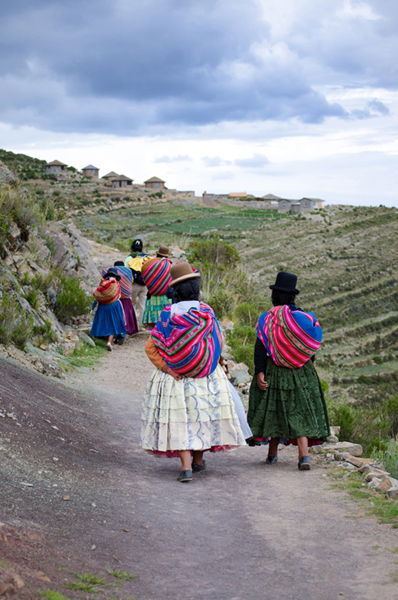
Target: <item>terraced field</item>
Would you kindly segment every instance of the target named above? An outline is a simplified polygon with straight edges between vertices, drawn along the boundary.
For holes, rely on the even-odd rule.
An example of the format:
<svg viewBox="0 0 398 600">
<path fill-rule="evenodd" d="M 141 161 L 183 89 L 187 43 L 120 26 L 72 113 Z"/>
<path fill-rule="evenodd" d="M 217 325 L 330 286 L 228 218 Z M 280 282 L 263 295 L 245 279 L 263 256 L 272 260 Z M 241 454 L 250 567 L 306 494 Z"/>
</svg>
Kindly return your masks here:
<svg viewBox="0 0 398 600">
<path fill-rule="evenodd" d="M 329 383 L 331 396 L 371 402 L 383 395 L 395 395 L 398 390 L 398 210 L 383 207 L 375 208 L 334 207 L 305 218 L 293 215 L 282 216 L 271 210 L 232 207 L 222 204 L 219 208 L 164 203 L 159 204 L 117 209 L 107 213 L 88 214 L 77 217 L 77 224 L 85 233 L 127 249 L 129 238 L 144 235 L 150 248 L 162 243 L 186 247 L 190 239 L 217 231 L 220 236 L 237 248 L 241 256 L 241 266 L 251 277 L 253 287 L 260 294 L 268 295 L 277 272 L 282 269 L 297 273 L 301 292 L 298 303 L 302 308 L 314 311 L 323 326 L 325 334 L 323 347 L 317 358 L 317 366 L 321 376 Z"/>
</svg>

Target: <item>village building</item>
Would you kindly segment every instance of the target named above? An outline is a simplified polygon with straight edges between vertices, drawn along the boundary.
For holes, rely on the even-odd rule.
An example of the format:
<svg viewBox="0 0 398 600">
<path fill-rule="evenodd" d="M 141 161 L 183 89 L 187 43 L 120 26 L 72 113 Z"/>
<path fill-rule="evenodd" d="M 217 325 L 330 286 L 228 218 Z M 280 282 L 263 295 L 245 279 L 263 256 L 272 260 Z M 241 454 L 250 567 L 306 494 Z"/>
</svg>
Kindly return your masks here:
<svg viewBox="0 0 398 600">
<path fill-rule="evenodd" d="M 309 198 L 303 198 L 299 201 L 301 208 L 301 212 L 311 211 L 316 209 L 320 209 L 323 208 L 323 201 L 319 199 Z"/>
<path fill-rule="evenodd" d="M 321 209 L 323 206 L 323 201 L 319 199 L 309 198 L 303 198 L 300 200 L 294 200 L 284 199 L 280 198 L 278 202 L 278 213 L 299 213 L 310 212 L 317 209 Z"/>
<path fill-rule="evenodd" d="M 245 198 L 249 195 L 245 192 L 241 192 L 237 193 L 238 192 L 233 192 L 229 194 L 229 197 L 232 199 L 236 199 Z"/>
<path fill-rule="evenodd" d="M 110 180 L 111 179 L 119 176 L 116 172 L 112 171 L 107 174 L 102 176 L 102 179 Z"/>
<path fill-rule="evenodd" d="M 132 185 L 133 179 L 129 178 L 122 174 L 123 175 L 118 175 L 115 177 L 110 178 L 111 182 L 112 182 L 113 188 L 124 188 L 131 187 Z"/>
<path fill-rule="evenodd" d="M 54 173 L 54 174 L 65 173 L 68 165 L 57 160 L 55 160 L 51 162 L 46 164 L 45 169 L 47 174 Z"/>
<path fill-rule="evenodd" d="M 99 175 L 99 169 L 91 164 L 82 169 L 82 171 L 84 176 L 94 177 L 94 178 L 98 179 Z"/>
<path fill-rule="evenodd" d="M 165 181 L 159 178 L 154 176 L 144 182 L 145 186 L 146 189 L 150 189 L 159 190 L 165 189 Z"/>
</svg>

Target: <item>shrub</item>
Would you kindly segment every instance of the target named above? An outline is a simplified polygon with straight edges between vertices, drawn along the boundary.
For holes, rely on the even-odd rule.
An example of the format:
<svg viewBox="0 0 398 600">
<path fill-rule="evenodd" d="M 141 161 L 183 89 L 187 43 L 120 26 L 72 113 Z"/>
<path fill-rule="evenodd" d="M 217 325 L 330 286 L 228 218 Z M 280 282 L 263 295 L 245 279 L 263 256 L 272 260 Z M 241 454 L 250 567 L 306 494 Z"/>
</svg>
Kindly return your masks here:
<svg viewBox="0 0 398 600">
<path fill-rule="evenodd" d="M 24 297 L 29 303 L 32 307 L 35 311 L 38 307 L 39 303 L 39 295 L 37 290 L 35 289 L 30 289 Z"/>
<path fill-rule="evenodd" d="M 254 347 L 256 340 L 257 334 L 255 329 L 246 325 L 235 325 L 234 329 L 227 334 L 228 345 L 231 347 L 231 351 L 237 362 L 244 362 L 249 368 L 250 373 L 254 374 Z"/>
<path fill-rule="evenodd" d="M 385 468 L 394 478 L 398 478 L 398 445 L 396 441 L 390 440 L 389 444 L 385 450 L 378 450 L 374 449 L 371 454 L 371 458 L 376 461 L 381 462 Z"/>
<path fill-rule="evenodd" d="M 239 323 L 243 325 L 247 325 L 252 327 L 256 326 L 258 320 L 259 314 L 258 308 L 253 304 L 249 302 L 244 302 L 235 309 L 234 316 Z"/>
<path fill-rule="evenodd" d="M 81 286 L 79 281 L 73 278 L 67 278 L 64 274 L 60 273 L 58 275 L 58 294 L 56 303 L 54 309 L 55 313 L 59 320 L 64 322 L 73 317 L 88 313 L 91 306 L 91 300 Z"/>
<path fill-rule="evenodd" d="M 214 236 L 206 240 L 191 241 L 188 250 L 188 261 L 195 264 L 199 263 L 204 264 L 209 266 L 213 265 L 219 267 L 235 267 L 239 261 L 239 255 L 236 249 L 220 239 L 218 236 Z"/>
<path fill-rule="evenodd" d="M 230 295 L 220 289 L 214 293 L 210 295 L 208 302 L 213 309 L 218 319 L 220 320 L 225 317 L 231 312 L 233 304 L 233 300 Z"/>
<path fill-rule="evenodd" d="M 18 346 L 23 348 L 26 342 L 30 338 L 33 327 L 33 319 L 32 314 L 27 318 L 19 304 L 6 293 L 4 293 L 0 306 L 0 342 L 7 346 L 11 342 Z"/>
</svg>

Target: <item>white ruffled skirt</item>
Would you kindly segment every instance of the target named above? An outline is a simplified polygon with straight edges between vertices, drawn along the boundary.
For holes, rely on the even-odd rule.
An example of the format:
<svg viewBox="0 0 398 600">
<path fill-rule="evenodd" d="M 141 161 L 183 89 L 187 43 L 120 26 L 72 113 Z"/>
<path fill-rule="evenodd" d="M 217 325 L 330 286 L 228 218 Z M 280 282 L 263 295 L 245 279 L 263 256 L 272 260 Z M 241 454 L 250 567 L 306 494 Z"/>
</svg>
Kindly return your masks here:
<svg viewBox="0 0 398 600">
<path fill-rule="evenodd" d="M 200 378 L 185 377 L 179 381 L 157 369 L 152 373 L 145 392 L 142 409 L 141 444 L 142 448 L 155 454 L 171 457 L 178 457 L 178 450 L 200 450 L 221 451 L 246 444 L 235 408 L 228 380 L 222 368 L 219 364 L 215 371 L 206 377 Z"/>
</svg>

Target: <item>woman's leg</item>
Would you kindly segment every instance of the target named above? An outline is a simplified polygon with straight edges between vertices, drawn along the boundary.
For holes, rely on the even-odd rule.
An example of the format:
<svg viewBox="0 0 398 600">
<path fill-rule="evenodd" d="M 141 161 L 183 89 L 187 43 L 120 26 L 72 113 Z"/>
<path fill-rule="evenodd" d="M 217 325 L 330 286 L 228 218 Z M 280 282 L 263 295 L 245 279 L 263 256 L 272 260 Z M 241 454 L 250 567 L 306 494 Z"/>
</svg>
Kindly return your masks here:
<svg viewBox="0 0 398 600">
<path fill-rule="evenodd" d="M 193 451 L 193 463 L 194 465 L 203 466 L 203 451 Z"/>
<path fill-rule="evenodd" d="M 271 438 L 270 442 L 269 443 L 269 449 L 268 456 L 277 456 L 278 450 L 279 438 Z"/>
<path fill-rule="evenodd" d="M 308 437 L 304 436 L 297 438 L 297 442 L 299 453 L 299 459 L 303 457 L 304 456 L 308 456 Z"/>
<path fill-rule="evenodd" d="M 187 470 L 191 471 L 191 451 L 189 450 L 184 450 L 182 451 L 178 451 L 179 453 L 180 458 L 181 462 L 181 471 L 183 471 Z"/>
</svg>

